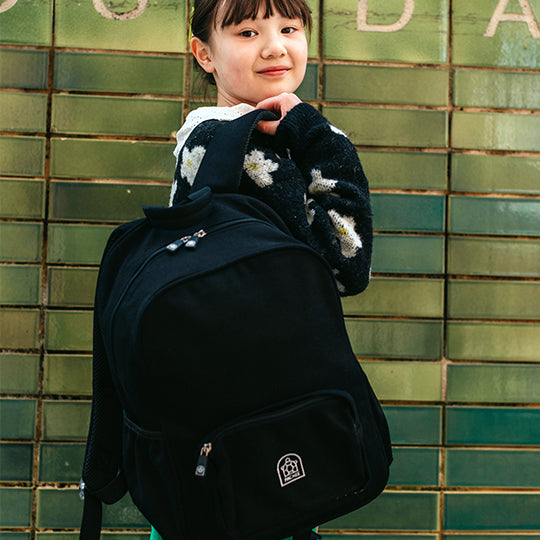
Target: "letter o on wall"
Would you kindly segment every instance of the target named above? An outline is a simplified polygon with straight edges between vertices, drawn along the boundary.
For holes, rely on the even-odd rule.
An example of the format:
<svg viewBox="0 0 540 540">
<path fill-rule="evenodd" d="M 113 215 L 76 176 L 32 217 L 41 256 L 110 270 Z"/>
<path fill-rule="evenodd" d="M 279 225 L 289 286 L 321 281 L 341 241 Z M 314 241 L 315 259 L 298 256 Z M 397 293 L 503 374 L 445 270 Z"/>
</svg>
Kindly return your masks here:
<svg viewBox="0 0 540 540">
<path fill-rule="evenodd" d="M 111 10 L 105 6 L 103 0 L 93 0 L 94 8 L 95 6 L 96 11 L 106 18 L 116 20 L 126 20 L 133 19 L 140 16 L 146 9 L 148 5 L 148 0 L 137 0 L 137 6 L 133 9 L 127 12 L 121 13 L 117 13 Z"/>
<path fill-rule="evenodd" d="M 4 0 L 4 1 L 0 3 L 0 13 L 7 11 L 10 9 L 16 4 L 18 0 Z"/>
</svg>

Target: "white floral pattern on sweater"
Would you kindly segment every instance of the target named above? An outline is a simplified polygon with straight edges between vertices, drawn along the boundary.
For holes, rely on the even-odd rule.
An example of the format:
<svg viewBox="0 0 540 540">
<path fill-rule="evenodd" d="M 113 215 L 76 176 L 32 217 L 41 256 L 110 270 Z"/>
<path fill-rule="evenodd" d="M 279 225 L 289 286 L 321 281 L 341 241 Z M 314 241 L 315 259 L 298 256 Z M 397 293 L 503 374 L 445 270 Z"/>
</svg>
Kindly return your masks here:
<svg viewBox="0 0 540 540">
<path fill-rule="evenodd" d="M 290 111 L 281 121 L 274 137 L 254 132 L 246 153 L 240 190 L 267 203 L 280 215 L 295 236 L 312 247 L 324 257 L 333 269 L 340 293 L 344 295 L 354 294 L 364 289 L 369 282 L 372 244 L 372 225 L 368 185 L 355 149 L 344 133 L 331 124 L 310 105 L 302 103 Z M 188 194 L 213 133 L 222 122 L 234 119 L 252 110 L 251 106 L 242 104 L 235 107 L 204 107 L 190 114 L 177 136 L 177 168 L 171 192 L 171 204 L 181 201 Z"/>
</svg>

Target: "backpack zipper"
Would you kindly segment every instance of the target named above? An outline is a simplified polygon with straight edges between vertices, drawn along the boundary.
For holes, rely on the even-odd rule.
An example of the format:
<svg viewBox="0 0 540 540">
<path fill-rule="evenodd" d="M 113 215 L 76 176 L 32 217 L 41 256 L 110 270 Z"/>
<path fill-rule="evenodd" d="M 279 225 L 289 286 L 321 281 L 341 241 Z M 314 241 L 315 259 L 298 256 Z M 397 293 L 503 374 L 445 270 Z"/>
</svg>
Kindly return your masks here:
<svg viewBox="0 0 540 540">
<path fill-rule="evenodd" d="M 241 223 L 250 222 L 255 222 L 270 225 L 266 222 L 255 218 L 239 218 L 234 220 L 229 221 L 206 228 L 184 236 L 158 249 L 146 258 L 137 269 L 130 279 L 120 295 L 113 309 L 111 319 L 111 328 L 114 323 L 114 319 L 121 303 L 125 297 L 129 289 L 135 280 L 142 272 L 150 262 L 160 254 L 166 252 L 174 253 L 183 246 L 189 250 L 195 250 L 201 238 L 211 233 L 214 233 Z"/>
<path fill-rule="evenodd" d="M 359 419 L 356 407 L 350 395 L 345 392 L 337 390 L 323 391 L 322 394 L 318 392 L 310 398 L 304 397 L 298 402 L 294 399 L 288 407 L 287 402 L 273 406 L 266 414 L 264 410 L 237 421 L 234 421 L 212 432 L 208 437 L 207 442 L 202 444 L 196 466 L 195 472 L 195 476 L 200 477 L 206 477 L 208 457 L 212 451 L 214 442 L 228 433 L 237 429 L 262 420 L 270 420 L 286 414 L 293 413 L 317 402 L 326 400 L 329 396 L 334 397 L 338 396 L 346 399 L 351 406 L 354 418 L 355 425 L 359 425 Z"/>
</svg>

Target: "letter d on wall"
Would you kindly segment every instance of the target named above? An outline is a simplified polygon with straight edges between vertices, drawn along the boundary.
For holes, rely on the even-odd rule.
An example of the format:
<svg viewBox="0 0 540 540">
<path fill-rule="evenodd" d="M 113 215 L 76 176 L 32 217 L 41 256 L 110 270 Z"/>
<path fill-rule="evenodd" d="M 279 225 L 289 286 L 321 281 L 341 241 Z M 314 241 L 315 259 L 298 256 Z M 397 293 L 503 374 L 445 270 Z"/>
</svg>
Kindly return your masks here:
<svg viewBox="0 0 540 540">
<path fill-rule="evenodd" d="M 404 0 L 404 10 L 398 21 L 392 24 L 386 25 L 376 25 L 367 23 L 368 7 L 368 0 L 358 0 L 357 30 L 361 31 L 382 32 L 395 32 L 405 27 L 412 17 L 415 5 L 415 0 Z"/>
</svg>

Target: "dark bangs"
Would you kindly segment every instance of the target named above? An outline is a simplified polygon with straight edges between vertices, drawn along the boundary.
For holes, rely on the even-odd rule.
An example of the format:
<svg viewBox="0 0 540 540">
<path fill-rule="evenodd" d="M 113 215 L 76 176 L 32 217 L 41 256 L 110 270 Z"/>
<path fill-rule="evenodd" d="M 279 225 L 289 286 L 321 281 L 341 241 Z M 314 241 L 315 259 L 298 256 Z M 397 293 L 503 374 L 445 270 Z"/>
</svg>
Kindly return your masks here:
<svg viewBox="0 0 540 540">
<path fill-rule="evenodd" d="M 264 12 L 263 18 L 268 18 L 274 15 L 274 11 L 286 18 L 293 19 L 297 18 L 302 20 L 309 33 L 311 32 L 312 22 L 311 11 L 304 0 L 226 0 L 222 4 L 223 8 L 221 24 L 222 28 L 232 24 L 238 24 L 247 19 L 255 19 L 262 8 Z"/>
</svg>

